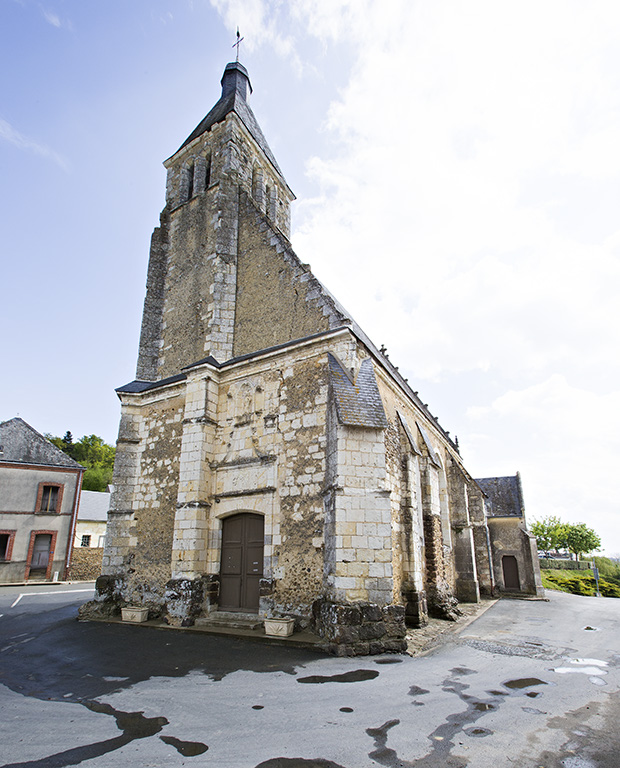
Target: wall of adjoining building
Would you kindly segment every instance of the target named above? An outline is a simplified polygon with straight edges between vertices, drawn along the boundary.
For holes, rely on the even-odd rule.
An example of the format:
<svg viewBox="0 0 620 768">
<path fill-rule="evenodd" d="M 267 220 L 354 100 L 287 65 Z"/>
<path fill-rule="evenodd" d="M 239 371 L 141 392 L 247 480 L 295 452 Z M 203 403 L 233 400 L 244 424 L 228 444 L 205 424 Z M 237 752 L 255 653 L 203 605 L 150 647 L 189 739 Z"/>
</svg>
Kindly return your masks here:
<svg viewBox="0 0 620 768">
<path fill-rule="evenodd" d="M 80 475 L 76 472 L 48 467 L 22 466 L 15 464 L 0 466 L 0 483 L 2 490 L 0 497 L 0 531 L 10 536 L 10 559 L 0 562 L 0 582 L 5 583 L 22 581 L 30 577 L 29 568 L 33 551 L 34 537 L 39 534 L 51 536 L 52 548 L 51 559 L 41 579 L 64 578 L 68 547 Z M 59 509 L 48 513 L 37 509 L 42 486 L 46 484 L 61 488 Z"/>
</svg>

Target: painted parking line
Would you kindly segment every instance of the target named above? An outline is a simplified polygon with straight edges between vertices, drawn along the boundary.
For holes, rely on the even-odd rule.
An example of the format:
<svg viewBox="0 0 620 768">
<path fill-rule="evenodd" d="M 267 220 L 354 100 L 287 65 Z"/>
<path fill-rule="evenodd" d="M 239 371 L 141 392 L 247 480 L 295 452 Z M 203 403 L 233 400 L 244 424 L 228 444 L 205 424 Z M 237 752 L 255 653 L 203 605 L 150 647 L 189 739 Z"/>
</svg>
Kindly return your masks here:
<svg viewBox="0 0 620 768">
<path fill-rule="evenodd" d="M 19 595 L 10 607 L 12 608 L 16 606 L 20 601 L 22 597 L 33 596 L 50 595 L 76 593 L 92 592 L 94 590 L 92 589 L 79 589 L 69 590 L 40 592 L 26 593 L 20 593 Z"/>
</svg>

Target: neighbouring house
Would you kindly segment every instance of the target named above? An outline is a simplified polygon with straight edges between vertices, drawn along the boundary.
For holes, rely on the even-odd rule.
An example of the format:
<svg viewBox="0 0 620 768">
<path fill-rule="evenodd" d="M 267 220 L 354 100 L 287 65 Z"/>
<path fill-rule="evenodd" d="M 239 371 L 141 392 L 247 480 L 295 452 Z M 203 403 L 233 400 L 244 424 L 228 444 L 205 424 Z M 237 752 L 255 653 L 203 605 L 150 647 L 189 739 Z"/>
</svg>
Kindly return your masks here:
<svg viewBox="0 0 620 768">
<path fill-rule="evenodd" d="M 109 490 L 105 492 L 82 490 L 77 517 L 69 575 L 70 580 L 94 580 L 100 575 L 110 499 L 111 494 Z"/>
<path fill-rule="evenodd" d="M 524 593 L 538 595 L 543 594 L 536 538 L 527 529 L 520 473 L 513 476 L 486 478 L 475 480 L 486 496 L 487 516 L 487 525 L 494 554 L 493 562 L 495 582 L 498 586 L 499 591 L 507 593 Z"/>
<path fill-rule="evenodd" d="M 20 417 L 0 423 L 0 583 L 21 582 L 27 580 L 45 581 L 65 579 L 68 567 L 84 468 L 47 440 Z"/>
<path fill-rule="evenodd" d="M 294 197 L 248 103 L 251 88 L 247 71 L 238 61 L 225 67 L 221 98 L 167 162 L 166 203 L 152 237 L 136 379 L 116 390 L 122 403 L 114 477 L 102 569 L 94 600 L 82 608 L 82 617 L 114 616 L 125 605 L 148 607 L 149 615 L 183 627 L 227 612 L 294 618 L 297 627 L 312 627 L 328 651 L 343 655 L 405 650 L 405 626 L 424 626 L 429 616 L 453 617 L 459 601 L 474 601 L 496 592 L 503 530 L 491 537 L 488 522 L 488 496 L 467 470 L 457 444 L 394 365 L 293 252 L 289 238 L 290 206 Z M 537 564 L 523 558 L 519 588 L 530 595 L 538 590 Z"/>
</svg>

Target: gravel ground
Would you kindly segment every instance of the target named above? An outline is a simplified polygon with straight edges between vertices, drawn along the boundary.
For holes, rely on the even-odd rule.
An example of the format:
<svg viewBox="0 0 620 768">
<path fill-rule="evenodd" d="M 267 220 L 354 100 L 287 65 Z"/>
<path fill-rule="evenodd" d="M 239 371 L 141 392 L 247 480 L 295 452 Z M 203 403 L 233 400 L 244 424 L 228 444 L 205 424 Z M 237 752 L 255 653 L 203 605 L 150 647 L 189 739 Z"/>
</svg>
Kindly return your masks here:
<svg viewBox="0 0 620 768">
<path fill-rule="evenodd" d="M 477 603 L 466 603 L 458 604 L 463 615 L 455 622 L 439 619 L 430 618 L 427 626 L 416 629 L 409 629 L 407 633 L 408 653 L 412 656 L 419 656 L 429 652 L 450 639 L 454 635 L 459 633 L 472 622 L 498 601 L 495 599 L 485 599 Z"/>
</svg>

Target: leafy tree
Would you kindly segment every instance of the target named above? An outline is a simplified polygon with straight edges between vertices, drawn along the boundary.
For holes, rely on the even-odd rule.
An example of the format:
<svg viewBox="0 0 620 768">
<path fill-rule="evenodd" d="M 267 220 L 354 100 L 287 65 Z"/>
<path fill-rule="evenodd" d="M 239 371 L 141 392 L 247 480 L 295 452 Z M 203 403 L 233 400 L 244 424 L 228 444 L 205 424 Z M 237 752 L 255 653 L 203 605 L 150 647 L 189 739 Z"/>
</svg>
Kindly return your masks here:
<svg viewBox="0 0 620 768">
<path fill-rule="evenodd" d="M 568 525 L 564 523 L 558 518 L 554 516 L 550 516 L 539 521 L 535 521 L 531 526 L 531 530 L 537 540 L 538 547 L 548 555 L 551 550 L 555 551 L 566 548 L 567 534 Z"/>
<path fill-rule="evenodd" d="M 568 550 L 576 555 L 578 561 L 581 554 L 592 552 L 601 548 L 601 540 L 594 530 L 588 527 L 582 522 L 577 524 L 572 524 L 567 526 L 568 530 L 567 532 L 566 543 Z"/>
<path fill-rule="evenodd" d="M 79 441 L 74 443 L 72 433 L 68 430 L 62 438 L 46 434 L 47 439 L 57 447 L 86 468 L 83 479 L 83 486 L 84 490 L 104 491 L 109 483 L 111 483 L 115 456 L 115 447 L 105 443 L 103 439 L 96 435 L 83 436 Z"/>
</svg>

